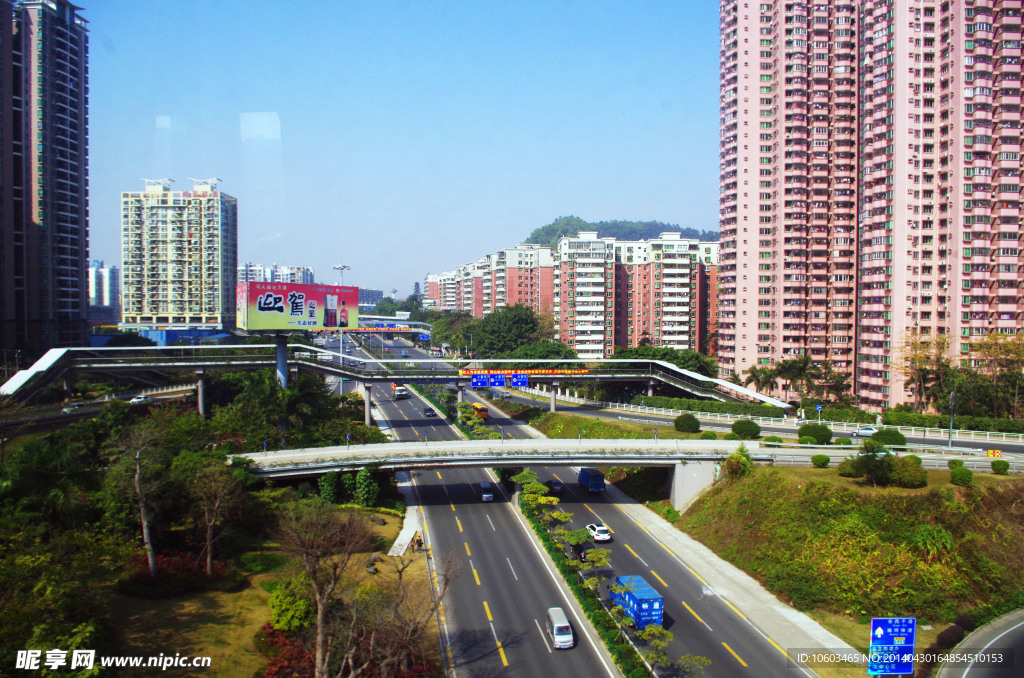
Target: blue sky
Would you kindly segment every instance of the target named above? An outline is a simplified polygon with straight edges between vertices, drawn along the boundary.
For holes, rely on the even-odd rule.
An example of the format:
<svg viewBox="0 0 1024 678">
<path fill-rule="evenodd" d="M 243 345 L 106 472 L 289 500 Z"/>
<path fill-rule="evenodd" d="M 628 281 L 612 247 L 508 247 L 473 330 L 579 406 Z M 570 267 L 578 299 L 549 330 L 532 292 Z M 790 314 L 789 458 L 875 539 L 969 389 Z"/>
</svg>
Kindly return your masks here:
<svg viewBox="0 0 1024 678">
<path fill-rule="evenodd" d="M 101 0 L 80 3 L 90 28 L 90 122 L 91 256 L 113 263 L 120 260 L 120 191 L 142 189 L 142 179 L 173 178 L 176 190 L 191 188 L 190 178 L 221 178 L 221 189 L 239 199 L 239 261 L 313 266 L 320 282 L 337 282 L 332 265 L 349 264 L 344 283 L 410 294 L 414 282 L 522 241 L 533 229 L 570 214 L 589 220 L 655 220 L 703 229 L 717 229 L 718 77 L 718 4 L 713 2 L 461 2 L 328 0 L 314 3 L 225 0 L 162 2 Z"/>
</svg>

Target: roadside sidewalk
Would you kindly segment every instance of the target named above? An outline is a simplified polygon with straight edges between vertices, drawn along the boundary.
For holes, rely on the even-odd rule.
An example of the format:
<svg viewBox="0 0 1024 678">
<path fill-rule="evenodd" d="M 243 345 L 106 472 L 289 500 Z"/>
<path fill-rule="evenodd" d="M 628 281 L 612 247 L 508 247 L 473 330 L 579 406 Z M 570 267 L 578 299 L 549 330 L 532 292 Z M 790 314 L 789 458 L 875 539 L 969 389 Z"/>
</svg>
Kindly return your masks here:
<svg viewBox="0 0 1024 678">
<path fill-rule="evenodd" d="M 726 600 L 744 615 L 757 630 L 790 656 L 797 649 L 805 650 L 813 648 L 840 653 L 853 653 L 857 651 L 809 617 L 777 599 L 752 577 L 719 557 L 706 547 L 678 530 L 665 520 L 609 483 L 605 491 L 624 514 L 646 530 L 676 556 L 683 565 L 693 571 L 714 594 Z"/>
</svg>

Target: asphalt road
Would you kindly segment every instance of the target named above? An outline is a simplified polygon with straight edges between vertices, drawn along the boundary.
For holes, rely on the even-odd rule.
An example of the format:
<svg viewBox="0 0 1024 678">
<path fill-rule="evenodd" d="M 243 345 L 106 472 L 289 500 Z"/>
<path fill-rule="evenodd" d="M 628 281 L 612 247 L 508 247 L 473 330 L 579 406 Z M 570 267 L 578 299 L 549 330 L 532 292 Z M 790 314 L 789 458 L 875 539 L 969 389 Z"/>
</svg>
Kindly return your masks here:
<svg viewBox="0 0 1024 678">
<path fill-rule="evenodd" d="M 483 469 L 451 469 L 414 472 L 414 481 L 427 526 L 427 543 L 437 566 L 446 556 L 456 559 L 461 572 L 449 591 L 444 610 L 446 629 L 446 654 L 458 677 L 467 677 L 610 676 L 617 675 L 597 650 L 586 626 L 575 616 L 541 553 L 537 550 L 505 494 L 497 487 L 494 502 L 481 503 L 478 492 L 479 481 L 494 481 Z M 415 395 L 395 402 L 388 393 L 376 392 L 377 416 L 386 419 L 399 440 L 456 440 L 459 434 L 441 417 L 424 417 L 421 411 L 426 404 Z M 554 650 L 543 629 L 548 607 L 563 607 L 576 631 L 577 644 L 572 650 Z"/>
</svg>

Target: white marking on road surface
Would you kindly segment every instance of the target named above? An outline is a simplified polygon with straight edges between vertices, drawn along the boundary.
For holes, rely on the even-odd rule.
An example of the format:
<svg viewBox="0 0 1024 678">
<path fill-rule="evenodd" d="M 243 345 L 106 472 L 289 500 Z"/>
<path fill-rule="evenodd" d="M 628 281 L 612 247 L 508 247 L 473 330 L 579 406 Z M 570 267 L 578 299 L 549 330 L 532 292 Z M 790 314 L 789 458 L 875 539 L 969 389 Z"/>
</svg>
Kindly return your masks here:
<svg viewBox="0 0 1024 678">
<path fill-rule="evenodd" d="M 506 560 L 508 563 L 514 577 L 517 582 L 518 580 L 518 576 L 517 576 L 513 566 L 512 565 L 510 560 L 507 556 Z"/>
<path fill-rule="evenodd" d="M 496 529 L 489 515 L 485 514 L 485 516 L 487 519 L 492 528 L 493 529 L 491 530 L 496 532 Z"/>
<path fill-rule="evenodd" d="M 552 653 L 552 649 L 548 643 L 546 635 L 543 631 L 540 625 L 538 620 L 535 618 L 534 620 L 538 630 L 546 647 L 547 647 L 549 653 Z"/>
</svg>

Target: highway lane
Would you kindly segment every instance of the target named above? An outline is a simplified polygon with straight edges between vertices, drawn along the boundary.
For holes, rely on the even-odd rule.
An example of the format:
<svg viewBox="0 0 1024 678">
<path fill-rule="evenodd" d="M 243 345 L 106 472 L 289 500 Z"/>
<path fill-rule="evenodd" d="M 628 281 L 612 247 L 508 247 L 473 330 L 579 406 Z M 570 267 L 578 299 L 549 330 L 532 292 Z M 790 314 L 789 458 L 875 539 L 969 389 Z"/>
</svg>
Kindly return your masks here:
<svg viewBox="0 0 1024 678">
<path fill-rule="evenodd" d="M 495 502 L 481 503 L 475 488 L 481 480 L 494 480 L 482 469 L 452 469 L 441 471 L 415 471 L 414 476 L 416 491 L 424 513 L 426 540 L 436 564 L 449 553 L 460 562 L 461 575 L 450 589 L 443 611 L 449 643 L 447 657 L 454 664 L 456 676 L 490 677 L 501 676 L 532 678 L 549 675 L 590 676 L 615 676 L 584 632 L 582 621 L 575 617 L 555 582 L 553 573 L 530 539 L 504 494 L 498 491 Z M 417 440 L 428 434 L 431 439 L 456 439 L 459 435 L 441 418 L 422 417 L 423 402 L 416 395 L 395 402 L 388 393 L 380 392 L 374 394 L 379 416 L 387 419 L 400 440 Z M 577 632 L 577 647 L 567 651 L 554 651 L 543 630 L 547 607 L 564 607 Z"/>
<path fill-rule="evenodd" d="M 707 586 L 700 576 L 649 534 L 644 527 L 631 520 L 602 494 L 587 493 L 576 483 L 574 470 L 566 467 L 534 468 L 542 480 L 557 478 L 567 485 L 559 506 L 575 515 L 570 525 L 575 529 L 592 522 L 604 522 L 614 533 L 612 542 L 596 545 L 612 551 L 610 576 L 639 574 L 665 597 L 665 628 L 673 633 L 674 639 L 668 650 L 671 657 L 689 654 L 707 657 L 712 663 L 707 675 L 790 676 L 803 675 L 803 670 L 789 664 L 781 649 L 761 631 L 748 622 L 736 606 L 739 601 L 727 601 Z M 607 597 L 607 582 L 601 592 Z"/>
<path fill-rule="evenodd" d="M 429 541 L 435 561 L 448 554 L 459 560 L 462 569 L 458 580 L 450 590 L 446 614 L 452 655 L 458 676 L 614 676 L 614 670 L 604 662 L 593 643 L 599 642 L 574 612 L 540 553 L 528 538 L 526 527 L 516 516 L 505 495 L 499 491 L 494 502 L 481 502 L 475 486 L 486 476 L 482 470 L 452 469 L 420 472 L 416 480 L 418 493 L 427 513 Z M 555 606 L 565 609 L 575 630 L 576 646 L 570 650 L 554 650 L 544 630 L 546 609 Z"/>
</svg>

